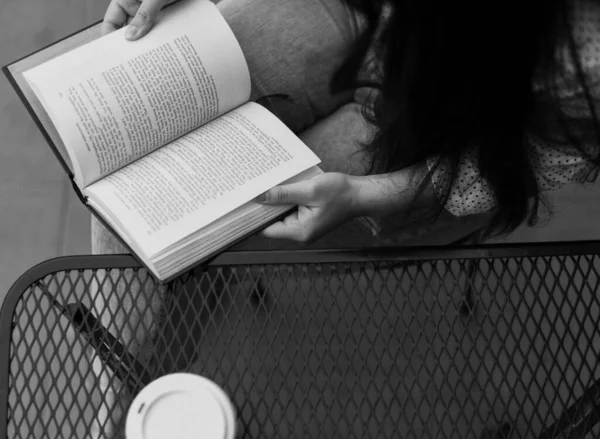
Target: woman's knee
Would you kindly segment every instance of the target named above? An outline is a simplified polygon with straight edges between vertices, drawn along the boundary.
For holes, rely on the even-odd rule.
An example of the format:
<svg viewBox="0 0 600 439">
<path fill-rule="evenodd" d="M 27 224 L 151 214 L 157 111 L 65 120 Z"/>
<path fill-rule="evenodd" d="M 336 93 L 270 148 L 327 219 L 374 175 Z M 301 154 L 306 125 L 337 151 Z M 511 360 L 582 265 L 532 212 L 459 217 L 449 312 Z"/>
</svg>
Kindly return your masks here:
<svg viewBox="0 0 600 439">
<path fill-rule="evenodd" d="M 276 94 L 287 95 L 288 99 L 272 100 L 273 112 L 293 130 L 299 132 L 334 111 L 353 97 L 351 93 L 331 94 L 330 85 L 333 76 L 352 49 L 356 40 L 365 27 L 362 18 L 342 0 L 223 0 L 218 3 L 218 7 L 237 37 L 249 67 L 253 86 L 251 99 L 256 100 L 264 96 Z"/>
<path fill-rule="evenodd" d="M 351 102 L 342 106 L 329 116 L 322 119 L 314 125 L 300 134 L 300 138 L 321 158 L 321 168 L 328 172 L 341 172 L 356 175 L 363 175 L 367 172 L 369 165 L 369 157 L 364 146 L 373 134 L 373 127 L 364 117 L 361 105 L 355 102 Z"/>
</svg>

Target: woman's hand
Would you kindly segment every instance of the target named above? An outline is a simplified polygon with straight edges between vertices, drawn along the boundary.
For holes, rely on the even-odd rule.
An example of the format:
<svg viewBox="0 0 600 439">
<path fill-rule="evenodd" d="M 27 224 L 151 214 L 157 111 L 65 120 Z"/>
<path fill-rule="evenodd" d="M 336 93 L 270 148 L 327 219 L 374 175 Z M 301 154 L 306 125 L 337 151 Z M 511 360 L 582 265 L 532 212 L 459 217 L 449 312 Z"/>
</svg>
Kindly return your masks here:
<svg viewBox="0 0 600 439">
<path fill-rule="evenodd" d="M 126 38 L 130 40 L 136 40 L 147 34 L 154 24 L 158 14 L 163 7 L 175 0 L 112 0 L 106 12 L 102 26 L 101 31 L 103 35 L 107 34 L 129 24 L 125 34 Z"/>
<path fill-rule="evenodd" d="M 315 240 L 344 222 L 352 218 L 362 216 L 398 221 L 408 219 L 416 221 L 422 218 L 426 219 L 439 208 L 439 201 L 436 191 L 430 183 L 428 169 L 425 164 L 419 164 L 392 173 L 364 176 L 354 176 L 338 173 L 324 173 L 302 182 L 275 187 L 263 194 L 264 201 L 255 200 L 267 204 L 300 205 L 297 212 L 263 230 L 264 237 L 290 239 L 302 242 Z M 421 191 L 424 181 L 429 184 Z"/>
<path fill-rule="evenodd" d="M 263 230 L 262 235 L 268 238 L 287 239 L 306 243 L 315 240 L 350 219 L 360 215 L 359 205 L 356 201 L 358 188 L 354 177 L 340 173 L 324 173 L 304 181 L 275 187 L 266 192 L 255 200 L 261 204 L 274 205 L 298 205 L 298 210 L 281 221 L 270 226 Z"/>
</svg>

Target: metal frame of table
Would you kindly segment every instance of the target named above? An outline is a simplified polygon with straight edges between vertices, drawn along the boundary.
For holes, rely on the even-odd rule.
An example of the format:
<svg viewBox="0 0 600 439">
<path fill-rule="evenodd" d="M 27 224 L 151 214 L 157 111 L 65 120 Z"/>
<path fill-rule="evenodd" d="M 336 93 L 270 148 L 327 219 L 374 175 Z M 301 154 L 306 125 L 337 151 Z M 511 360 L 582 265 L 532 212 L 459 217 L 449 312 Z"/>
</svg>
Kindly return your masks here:
<svg viewBox="0 0 600 439">
<path fill-rule="evenodd" d="M 600 321 L 600 242 L 571 242 L 565 243 L 510 245 L 490 245 L 458 248 L 438 247 L 410 248 L 387 248 L 356 250 L 313 250 L 289 252 L 241 252 L 223 253 L 200 270 L 169 285 L 176 291 L 194 280 L 197 292 L 201 283 L 198 279 L 214 269 L 226 289 L 230 288 L 223 273 L 234 274 L 238 284 L 251 279 L 266 278 L 266 290 L 291 288 L 299 289 L 303 281 L 312 295 L 315 291 L 338 294 L 340 300 L 350 302 L 366 292 L 373 293 L 376 284 L 382 288 L 379 298 L 367 297 L 363 305 L 338 309 L 335 301 L 319 302 L 319 309 L 311 309 L 308 317 L 304 316 L 307 327 L 299 331 L 306 338 L 295 341 L 301 350 L 309 337 L 309 324 L 318 324 L 333 332 L 323 346 L 308 346 L 305 360 L 307 364 L 328 358 L 329 363 L 363 361 L 362 369 L 346 365 L 356 382 L 365 388 L 358 391 L 341 379 L 337 389 L 324 396 L 331 412 L 335 411 L 339 419 L 326 416 L 316 421 L 320 428 L 337 428 L 357 437 L 370 437 L 377 428 L 367 419 L 363 420 L 360 428 L 354 430 L 349 411 L 360 417 L 361 411 L 382 413 L 381 402 L 386 394 L 385 407 L 395 414 L 378 419 L 379 424 L 389 426 L 386 435 L 395 435 L 391 426 L 395 424 L 410 433 L 413 426 L 425 436 L 431 434 L 427 422 L 449 423 L 453 432 L 462 428 L 472 436 L 476 431 L 458 425 L 462 422 L 479 426 L 478 434 L 483 435 L 488 424 L 492 421 L 501 432 L 506 423 L 523 424 L 527 434 L 534 433 L 540 438 L 559 437 L 583 437 L 588 431 L 598 431 L 600 395 L 600 329 L 597 325 Z M 64 257 L 47 261 L 32 268 L 17 280 L 5 298 L 0 314 L 0 438 L 9 435 L 9 411 L 23 413 L 27 410 L 19 399 L 11 395 L 11 387 L 22 366 L 32 367 L 25 361 L 34 362 L 25 351 L 33 346 L 31 341 L 15 340 L 12 335 L 26 335 L 22 326 L 37 312 L 22 304 L 27 294 L 32 304 L 45 293 L 32 288 L 62 273 L 65 279 L 104 269 L 116 272 L 133 269 L 136 274 L 140 266 L 131 256 L 122 255 Z M 53 297 L 43 299 L 61 311 L 57 321 L 66 319 L 79 331 L 86 334 L 85 340 L 92 344 L 114 373 L 137 391 L 151 379 L 140 359 L 127 352 L 127 348 L 96 319 L 91 321 L 79 306 L 86 293 L 85 289 L 77 295 L 69 291 L 70 303 L 66 303 L 66 296 L 55 293 Z M 275 437 L 280 433 L 272 418 L 264 418 L 264 410 L 285 410 L 277 398 L 291 401 L 293 397 L 269 396 L 272 405 L 266 409 L 259 404 L 247 406 L 244 402 L 258 392 L 253 388 L 240 389 L 245 378 L 239 376 L 235 385 L 222 376 L 217 381 L 230 393 L 239 410 L 240 424 L 249 437 L 270 430 Z M 380 323 L 389 329 L 392 322 L 404 331 L 404 337 L 414 337 L 412 354 L 402 356 L 397 350 L 395 359 L 390 360 L 384 350 L 404 342 L 392 335 L 384 342 L 370 340 L 371 346 L 363 347 L 362 341 L 350 339 L 353 322 L 361 320 L 359 331 L 377 333 L 373 325 Z M 490 346 L 496 342 L 500 331 L 507 337 L 499 342 L 500 350 L 505 342 L 518 347 L 525 337 L 531 350 L 524 352 L 518 350 L 495 352 L 496 357 L 477 369 L 469 364 L 471 353 L 461 352 L 463 341 L 468 337 L 472 352 L 479 350 L 478 357 L 486 357 L 489 353 L 479 345 L 487 340 Z M 264 297 L 252 299 L 244 295 L 244 309 L 236 311 L 239 321 L 227 323 L 227 331 L 234 332 L 242 323 L 242 311 L 248 313 L 257 300 L 265 307 L 261 322 L 255 316 L 253 322 L 264 332 L 276 323 L 285 326 L 287 317 L 270 317 Z M 376 359 L 382 364 L 402 364 L 401 376 L 412 372 L 415 384 L 408 388 L 397 372 L 381 372 L 364 370 L 377 344 L 384 346 Z M 465 393 L 466 397 L 441 402 L 445 378 L 439 374 L 458 374 L 461 368 L 470 375 L 471 387 L 460 386 L 462 377 L 453 378 L 459 385 L 451 393 Z M 344 408 L 336 399 L 345 385 L 347 394 L 343 398 L 351 398 L 354 390 L 363 394 L 363 402 L 373 398 L 371 388 L 366 389 L 367 384 L 381 390 L 381 395 L 364 410 L 361 402 Z M 291 420 L 280 414 L 281 421 L 291 436 L 306 435 L 309 421 L 301 419 L 301 413 Z M 477 401 L 483 405 L 506 404 L 506 419 L 500 419 L 491 406 L 487 418 L 477 418 Z M 296 385 L 303 379 L 323 380 L 324 365 L 315 365 L 317 372 L 295 371 Z M 411 394 L 402 396 L 402 404 L 398 404 L 389 384 L 375 384 L 377 372 L 384 378 L 387 373 L 397 390 Z M 352 346 L 347 349 L 359 357 L 340 360 L 332 357 L 332 350 L 343 351 L 342 345 L 349 341 Z M 425 348 L 425 353 L 419 352 L 419 346 L 423 347 L 423 340 L 437 345 L 452 340 L 455 357 L 449 358 L 449 347 Z M 303 314 L 308 301 L 300 309 L 277 308 L 279 298 L 271 298 L 280 314 L 295 313 L 297 321 Z M 283 377 L 280 389 L 287 389 L 282 365 L 269 365 L 277 379 Z M 430 374 L 425 380 L 437 380 L 437 391 L 419 383 L 421 373 Z M 536 402 L 527 392 L 539 393 L 538 406 L 546 405 L 544 420 L 536 411 Z M 447 414 L 462 407 L 476 416 L 470 422 L 462 419 L 460 413 Z M 573 388 L 566 388 L 557 371 L 562 372 L 562 380 L 572 379 L 574 374 L 582 376 Z M 450 333 L 456 326 L 447 326 L 450 320 L 457 326 L 462 321 L 463 340 Z M 265 355 L 276 357 L 274 337 L 266 346 Z M 410 364 L 413 356 L 425 359 L 420 369 L 415 371 Z M 449 282 L 443 276 L 449 276 L 452 288 L 445 286 L 431 292 L 433 277 L 439 285 Z M 431 363 L 433 357 L 454 364 L 442 369 Z M 490 402 L 485 392 L 504 392 L 504 397 Z M 254 344 L 271 336 L 261 331 L 256 339 L 241 341 Z M 534 421 L 525 422 L 524 412 L 536 414 L 538 425 L 534 428 Z M 510 378 L 514 373 L 529 376 L 531 383 Z M 549 349 L 556 351 L 557 365 L 546 358 Z M 336 340 L 335 330 L 342 328 L 347 340 Z M 533 370 L 528 364 L 530 354 L 536 357 L 537 369 Z M 520 404 L 513 400 L 520 386 L 524 397 Z M 491 328 L 492 315 L 506 327 Z M 467 356 L 460 367 L 451 362 L 463 354 Z M 402 305 L 393 310 L 396 297 L 404 295 Z M 488 375 L 488 381 L 477 383 L 476 374 Z M 309 409 L 296 402 L 293 409 L 299 412 Z M 353 321 L 342 324 L 345 312 L 352 316 Z M 327 284 L 328 275 L 338 283 L 336 287 Z M 546 376 L 547 382 L 538 382 L 536 373 Z M 421 393 L 423 401 L 418 403 L 410 399 Z M 411 305 L 411 294 L 419 290 L 420 294 Z M 424 401 L 433 407 L 426 408 L 427 415 L 422 415 Z M 361 309 L 364 304 L 373 315 L 365 315 Z M 477 400 L 468 393 L 477 392 L 483 395 Z M 314 391 L 314 382 L 306 384 L 310 393 Z M 465 311 L 465 300 L 471 293 L 472 298 Z M 544 352 L 537 350 L 540 343 L 547 345 Z M 258 361 L 248 354 L 241 360 Z M 409 314 L 417 323 L 405 323 Z M 387 309 L 376 302 L 385 298 Z M 518 334 L 511 324 L 517 324 L 522 332 Z M 53 348 L 53 342 L 47 341 L 44 348 Z M 427 325 L 433 325 L 433 335 L 429 334 Z M 516 364 L 500 365 L 508 359 Z M 286 300 L 299 300 L 291 294 Z M 433 401 L 425 395 L 434 392 Z M 410 411 L 413 420 L 404 419 Z M 588 342 L 586 348 L 577 347 L 584 342 Z M 554 399 L 547 394 L 555 389 Z M 236 344 L 244 344 L 231 335 Z M 345 289 L 352 289 L 353 299 Z M 331 374 L 337 370 L 330 363 Z M 27 390 L 26 383 L 21 382 L 21 388 Z M 512 434 L 519 435 L 518 425 Z M 511 322 L 505 317 L 509 314 L 513 315 Z M 46 327 L 44 331 L 51 332 L 53 328 Z M 37 408 L 31 402 L 28 409 Z M 440 435 L 446 426 L 437 430 Z M 268 273 L 279 273 L 270 278 Z M 550 321 L 549 314 L 557 315 Z M 211 288 L 220 288 L 213 282 Z M 573 363 L 557 364 L 568 360 Z M 566 345 L 576 345 L 575 350 Z M 449 413 L 442 413 L 445 406 Z M 213 367 L 212 373 L 219 375 Z"/>
</svg>

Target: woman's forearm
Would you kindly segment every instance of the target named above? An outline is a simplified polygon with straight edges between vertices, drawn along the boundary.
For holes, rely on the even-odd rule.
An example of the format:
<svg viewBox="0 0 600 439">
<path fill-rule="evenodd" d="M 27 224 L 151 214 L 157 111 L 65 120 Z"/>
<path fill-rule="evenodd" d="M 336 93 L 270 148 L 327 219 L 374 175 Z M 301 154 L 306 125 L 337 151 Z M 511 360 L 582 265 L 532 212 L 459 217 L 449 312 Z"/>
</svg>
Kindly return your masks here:
<svg viewBox="0 0 600 439">
<path fill-rule="evenodd" d="M 439 202 L 433 186 L 429 181 L 422 186 L 424 179 L 429 179 L 425 163 L 391 173 L 365 176 L 351 176 L 351 183 L 353 188 L 355 208 L 358 216 L 365 216 L 377 218 L 396 217 L 403 217 L 407 219 L 416 219 L 427 216 L 439 208 Z"/>
</svg>

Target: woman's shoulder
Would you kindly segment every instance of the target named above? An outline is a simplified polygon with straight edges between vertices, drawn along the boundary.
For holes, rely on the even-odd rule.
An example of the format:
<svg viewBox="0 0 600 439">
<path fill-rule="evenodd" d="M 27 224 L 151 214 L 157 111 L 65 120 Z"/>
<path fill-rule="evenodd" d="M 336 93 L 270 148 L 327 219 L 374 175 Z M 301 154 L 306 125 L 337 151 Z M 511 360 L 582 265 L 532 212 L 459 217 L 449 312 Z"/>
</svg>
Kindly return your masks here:
<svg viewBox="0 0 600 439">
<path fill-rule="evenodd" d="M 598 155 L 597 132 L 585 90 L 582 85 L 576 64 L 566 44 L 558 48 L 558 57 L 561 69 L 557 78 L 556 91 L 562 115 L 569 124 L 571 134 L 575 134 L 581 142 L 578 148 L 569 144 L 562 127 L 556 116 L 553 105 L 547 106 L 547 94 L 542 81 L 534 82 L 534 89 L 539 95 L 539 104 L 531 116 L 528 137 L 538 175 L 548 179 L 542 186 L 547 188 L 551 181 L 556 183 L 579 179 L 585 179 L 593 166 L 586 157 Z M 600 108 L 600 2 L 593 0 L 571 0 L 571 10 L 572 35 L 577 51 L 580 66 L 585 76 L 587 88 L 596 108 Z"/>
<path fill-rule="evenodd" d="M 576 48 L 580 66 L 586 78 L 586 82 L 594 99 L 600 101 L 600 2 L 593 0 L 571 0 L 571 20 L 573 41 Z M 559 98 L 566 100 L 572 100 L 576 103 L 587 104 L 581 101 L 585 96 L 580 80 L 577 66 L 570 52 L 568 45 L 564 43 L 557 50 L 557 56 L 560 61 L 560 74 L 557 82 Z M 534 87 L 535 91 L 543 91 L 544 86 L 541 80 L 534 80 Z"/>
<path fill-rule="evenodd" d="M 587 70 L 600 68 L 600 2 L 593 0 L 572 0 L 572 28 L 574 41 L 579 53 L 579 56 L 582 67 Z M 566 66 L 572 69 L 574 66 Z"/>
</svg>

